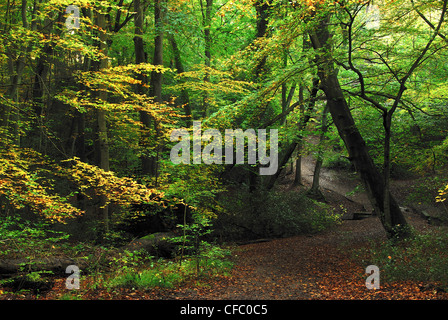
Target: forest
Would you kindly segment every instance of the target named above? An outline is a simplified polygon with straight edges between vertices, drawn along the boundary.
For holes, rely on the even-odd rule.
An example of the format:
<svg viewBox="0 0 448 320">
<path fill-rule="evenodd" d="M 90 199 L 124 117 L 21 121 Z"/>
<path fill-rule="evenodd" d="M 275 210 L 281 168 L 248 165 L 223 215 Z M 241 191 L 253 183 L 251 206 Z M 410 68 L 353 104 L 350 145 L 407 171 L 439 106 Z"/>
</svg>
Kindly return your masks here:
<svg viewBox="0 0 448 320">
<path fill-rule="evenodd" d="M 331 300 L 336 299 L 448 299 L 448 206 L 448 78 L 448 0 L 17 0 L 0 0 L 0 235 L 0 300 L 221 299 Z"/>
</svg>

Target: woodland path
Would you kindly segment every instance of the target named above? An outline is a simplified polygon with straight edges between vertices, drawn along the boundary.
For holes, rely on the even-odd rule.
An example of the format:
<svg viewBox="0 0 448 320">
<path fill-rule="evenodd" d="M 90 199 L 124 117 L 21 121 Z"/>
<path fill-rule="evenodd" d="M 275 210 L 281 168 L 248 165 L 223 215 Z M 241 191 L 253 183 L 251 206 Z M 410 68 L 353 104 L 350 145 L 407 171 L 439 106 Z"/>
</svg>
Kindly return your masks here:
<svg viewBox="0 0 448 320">
<path fill-rule="evenodd" d="M 341 196 L 345 197 L 349 200 L 351 200 L 356 203 L 364 207 L 366 211 L 370 211 L 373 209 L 365 192 L 353 192 L 354 188 L 361 186 L 361 182 L 354 172 L 332 170 L 322 167 L 319 182 L 321 189 L 324 193 L 334 192 Z M 313 179 L 314 167 L 315 163 L 312 156 L 307 156 L 302 159 L 302 182 L 307 186 L 311 186 Z M 288 178 L 285 183 L 291 183 Z"/>
<path fill-rule="evenodd" d="M 371 240 L 387 238 L 378 217 L 370 217 L 362 220 L 346 220 L 339 226 L 327 232 L 310 236 L 299 236 L 240 246 L 236 251 L 235 264 L 231 277 L 215 283 L 209 287 L 197 288 L 186 288 L 169 293 L 163 298 L 188 299 L 239 299 L 243 300 L 260 299 L 283 300 L 326 299 L 448 299 L 448 294 L 428 291 L 421 291 L 417 283 L 402 283 L 383 285 L 380 290 L 367 290 L 365 286 L 365 269 L 367 265 L 356 264 L 350 256 L 350 248 L 362 249 Z M 349 211 L 360 211 L 369 208 L 368 198 L 363 192 L 347 196 L 360 182 L 350 173 L 323 169 L 321 176 L 321 188 L 329 204 L 339 210 L 341 205 Z M 304 188 L 308 188 L 311 184 L 314 165 L 311 158 L 305 158 L 302 164 Z M 426 221 L 416 214 L 410 212 L 405 214 L 408 222 L 419 230 L 430 228 Z M 293 178 L 292 174 L 281 179 L 279 188 L 290 188 Z"/>
</svg>

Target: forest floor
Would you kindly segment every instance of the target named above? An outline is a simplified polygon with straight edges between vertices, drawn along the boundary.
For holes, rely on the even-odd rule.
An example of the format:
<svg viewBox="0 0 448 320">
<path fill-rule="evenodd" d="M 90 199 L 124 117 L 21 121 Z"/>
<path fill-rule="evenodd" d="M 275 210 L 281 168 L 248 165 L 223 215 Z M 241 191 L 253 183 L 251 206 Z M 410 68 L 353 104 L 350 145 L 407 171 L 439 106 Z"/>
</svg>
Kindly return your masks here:
<svg viewBox="0 0 448 320">
<path fill-rule="evenodd" d="M 298 236 L 232 247 L 234 254 L 232 258 L 235 263 L 230 275 L 182 285 L 178 288 L 164 289 L 137 290 L 125 289 L 110 291 L 94 289 L 82 293 L 81 299 L 128 299 L 133 300 L 178 299 L 199 300 L 203 299 L 250 300 L 293 300 L 372 299 L 376 300 L 389 299 L 407 300 L 414 299 L 448 299 L 448 293 L 439 291 L 428 285 L 416 282 L 406 282 L 382 283 L 380 289 L 368 290 L 365 285 L 366 278 L 365 269 L 367 265 L 360 264 L 359 260 L 353 259 L 353 249 L 361 250 L 368 247 L 372 240 L 386 240 L 386 235 L 378 218 L 374 216 L 360 220 L 345 220 L 335 228 L 318 234 Z M 324 171 L 321 179 L 323 192 L 328 203 L 337 210 L 341 210 L 341 204 L 348 211 L 361 211 L 369 206 L 364 194 L 346 195 L 359 183 L 345 172 L 338 176 L 336 172 Z M 23 296 L 23 299 L 57 299 L 65 290 L 65 278 L 56 280 L 54 288 L 47 293 L 39 296 Z M 434 228 L 416 213 L 408 212 L 406 216 L 408 222 L 418 230 Z M 312 175 L 310 159 L 307 159 L 303 168 L 303 181 L 305 185 L 296 187 L 297 189 L 309 187 Z M 282 177 L 278 188 L 291 188 L 292 174 Z M 396 188 L 402 188 L 406 181 L 400 181 Z"/>
<path fill-rule="evenodd" d="M 239 246 L 235 253 L 235 266 L 230 277 L 201 288 L 185 288 L 167 293 L 163 298 L 186 299 L 239 299 L 243 300 L 260 299 L 288 300 L 307 299 L 321 299 L 325 300 L 342 299 L 346 300 L 372 299 L 377 300 L 448 299 L 448 293 L 436 291 L 434 286 L 417 282 L 400 282 L 381 284 L 380 290 L 368 290 L 365 284 L 367 276 L 365 272 L 367 265 L 362 265 L 353 258 L 353 251 L 369 247 L 372 241 L 386 240 L 386 234 L 376 215 L 362 220 L 344 220 L 341 225 L 320 234 L 299 236 Z M 336 211 L 341 210 L 341 204 L 347 212 L 370 210 L 370 205 L 367 196 L 361 192 L 347 196 L 360 182 L 348 173 L 324 169 L 321 175 L 321 188 L 327 201 Z M 294 187 L 298 189 L 310 187 L 314 165 L 310 158 L 305 158 L 302 163 L 302 179 L 304 186 Z M 405 214 L 407 220 L 416 230 L 423 231 L 433 227 L 422 217 L 410 211 Z M 277 188 L 291 189 L 293 174 L 283 177 Z M 398 191 L 407 185 L 412 185 L 413 180 L 399 180 L 393 185 Z M 403 197 L 403 193 L 397 192 Z"/>
</svg>

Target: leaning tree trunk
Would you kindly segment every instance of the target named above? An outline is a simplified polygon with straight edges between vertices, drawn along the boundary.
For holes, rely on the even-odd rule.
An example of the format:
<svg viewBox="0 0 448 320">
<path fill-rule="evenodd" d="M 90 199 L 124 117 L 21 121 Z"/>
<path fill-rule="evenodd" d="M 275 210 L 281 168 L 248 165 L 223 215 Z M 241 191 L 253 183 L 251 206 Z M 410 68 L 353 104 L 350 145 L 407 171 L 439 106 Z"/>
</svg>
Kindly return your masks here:
<svg viewBox="0 0 448 320">
<path fill-rule="evenodd" d="M 334 65 L 328 40 L 330 35 L 328 28 L 329 18 L 328 14 L 325 18 L 320 18 L 321 20 L 316 29 L 310 32 L 310 36 L 313 47 L 316 51 L 316 61 L 318 64 L 318 74 L 321 81 L 321 86 L 326 96 L 329 109 L 338 132 L 344 142 L 349 154 L 349 158 L 360 175 L 372 205 L 375 211 L 379 216 L 389 238 L 394 237 L 404 237 L 408 235 L 407 223 L 398 204 L 393 196 L 389 193 L 389 209 L 384 207 L 385 200 L 384 193 L 384 180 L 368 152 L 366 144 L 356 126 L 340 85 Z M 387 210 L 391 215 L 386 218 L 384 214 Z"/>
</svg>

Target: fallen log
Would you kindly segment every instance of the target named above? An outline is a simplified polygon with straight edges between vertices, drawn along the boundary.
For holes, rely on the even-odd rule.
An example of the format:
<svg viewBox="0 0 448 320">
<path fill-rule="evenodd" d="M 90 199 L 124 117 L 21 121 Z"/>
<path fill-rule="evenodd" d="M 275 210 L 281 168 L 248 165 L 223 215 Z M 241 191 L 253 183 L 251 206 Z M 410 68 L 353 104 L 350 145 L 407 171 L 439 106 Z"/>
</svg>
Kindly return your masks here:
<svg viewBox="0 0 448 320">
<path fill-rule="evenodd" d="M 88 265 L 84 259 L 72 259 L 64 257 L 50 257 L 46 258 L 42 258 L 34 260 L 24 259 L 26 258 L 18 259 L 0 259 L 0 277 L 8 277 L 16 274 L 22 272 L 46 271 L 50 271 L 55 274 L 64 275 L 66 270 L 67 266 L 72 265 L 77 265 L 81 270 Z"/>
</svg>

